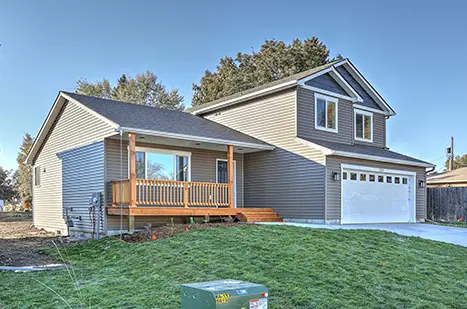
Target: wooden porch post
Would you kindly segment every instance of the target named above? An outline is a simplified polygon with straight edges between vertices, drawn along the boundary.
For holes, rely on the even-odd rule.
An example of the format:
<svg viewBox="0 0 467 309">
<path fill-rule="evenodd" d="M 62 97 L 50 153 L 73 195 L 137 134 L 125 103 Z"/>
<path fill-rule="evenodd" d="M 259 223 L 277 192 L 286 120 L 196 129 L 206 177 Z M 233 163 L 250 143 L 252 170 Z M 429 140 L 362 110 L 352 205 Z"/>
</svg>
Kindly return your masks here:
<svg viewBox="0 0 467 309">
<path fill-rule="evenodd" d="M 129 207 L 136 207 L 136 134 L 130 132 L 128 135 L 129 137 L 129 160 L 130 178 L 129 183 L 130 181 L 130 202 Z M 129 211 L 128 220 L 128 231 L 133 233 L 134 229 L 134 217 L 130 215 Z"/>
<path fill-rule="evenodd" d="M 227 148 L 228 148 L 227 155 L 228 175 L 228 180 L 229 192 L 228 196 L 229 208 L 234 208 L 234 168 L 233 149 L 233 145 L 228 145 Z"/>
</svg>

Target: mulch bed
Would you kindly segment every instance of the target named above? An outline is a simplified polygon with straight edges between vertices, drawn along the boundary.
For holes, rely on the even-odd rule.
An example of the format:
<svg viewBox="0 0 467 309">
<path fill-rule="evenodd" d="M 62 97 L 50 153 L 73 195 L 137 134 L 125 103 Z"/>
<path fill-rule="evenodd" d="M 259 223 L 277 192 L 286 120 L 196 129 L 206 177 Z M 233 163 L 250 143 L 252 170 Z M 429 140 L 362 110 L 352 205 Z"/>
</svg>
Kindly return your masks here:
<svg viewBox="0 0 467 309">
<path fill-rule="evenodd" d="M 54 258 L 41 252 L 42 248 L 53 248 L 54 245 L 52 241 L 56 241 L 57 245 L 61 244 L 61 240 L 52 233 L 37 229 L 32 226 L 32 220 L 30 214 L 12 213 L 5 213 L 0 218 L 0 266 L 37 266 L 58 263 Z"/>
<path fill-rule="evenodd" d="M 133 233 L 135 234 L 127 234 L 123 235 L 123 240 L 127 242 L 131 242 L 135 243 L 153 241 L 170 237 L 197 229 L 216 228 L 221 228 L 235 226 L 239 224 L 232 222 L 228 222 L 224 223 L 218 223 L 196 224 L 173 224 L 155 227 L 148 226 L 144 231 Z M 120 236 L 116 236 L 114 237 L 120 238 Z"/>
</svg>

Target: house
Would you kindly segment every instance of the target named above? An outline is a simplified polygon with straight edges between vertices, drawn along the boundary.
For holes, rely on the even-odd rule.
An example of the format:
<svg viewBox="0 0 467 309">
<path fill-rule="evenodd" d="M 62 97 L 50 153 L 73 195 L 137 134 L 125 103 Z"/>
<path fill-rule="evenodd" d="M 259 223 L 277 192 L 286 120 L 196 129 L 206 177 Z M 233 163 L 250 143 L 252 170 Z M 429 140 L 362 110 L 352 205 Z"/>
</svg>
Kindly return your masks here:
<svg viewBox="0 0 467 309">
<path fill-rule="evenodd" d="M 65 92 L 60 92 L 32 147 L 27 159 L 34 168 L 34 224 L 39 227 L 66 233 L 67 221 L 71 218 L 70 233 L 91 233 L 97 225 L 103 233 L 112 233 L 122 228 L 131 230 L 143 227 L 145 223 L 165 222 L 169 218 L 238 215 L 243 221 L 276 221 L 282 218 L 292 221 L 329 224 L 423 221 L 426 215 L 426 170 L 435 165 L 389 150 L 386 144 L 386 120 L 396 114 L 393 110 L 348 59 L 337 61 L 196 107 L 185 113 L 96 98 Z M 102 192 L 104 208 L 96 214 L 90 210 L 89 196 L 95 192 Z"/>
<path fill-rule="evenodd" d="M 428 175 L 427 182 L 427 187 L 467 187 L 467 167 L 462 167 L 464 168 L 459 168 L 454 170 L 436 174 Z"/>
</svg>

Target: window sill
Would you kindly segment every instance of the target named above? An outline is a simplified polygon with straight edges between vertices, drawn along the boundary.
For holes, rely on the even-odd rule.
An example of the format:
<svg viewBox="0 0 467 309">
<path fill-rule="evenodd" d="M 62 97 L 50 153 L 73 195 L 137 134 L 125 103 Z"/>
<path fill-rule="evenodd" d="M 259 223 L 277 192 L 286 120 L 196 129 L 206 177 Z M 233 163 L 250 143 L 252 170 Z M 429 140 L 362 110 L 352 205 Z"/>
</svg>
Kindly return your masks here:
<svg viewBox="0 0 467 309">
<path fill-rule="evenodd" d="M 373 143 L 373 140 L 371 139 L 372 140 L 360 138 L 354 137 L 355 142 L 356 141 L 369 143 Z"/>
<path fill-rule="evenodd" d="M 334 133 L 338 133 L 338 129 L 330 129 L 322 127 L 316 126 L 315 125 L 315 129 L 322 131 Z"/>
</svg>

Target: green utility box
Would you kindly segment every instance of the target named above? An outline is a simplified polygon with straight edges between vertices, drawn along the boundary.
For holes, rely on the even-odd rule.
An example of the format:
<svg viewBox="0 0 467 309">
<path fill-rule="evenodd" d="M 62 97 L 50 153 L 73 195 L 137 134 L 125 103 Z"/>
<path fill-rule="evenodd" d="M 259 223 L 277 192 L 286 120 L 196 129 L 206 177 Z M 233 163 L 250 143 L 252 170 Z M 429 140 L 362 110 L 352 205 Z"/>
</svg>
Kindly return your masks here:
<svg viewBox="0 0 467 309">
<path fill-rule="evenodd" d="M 235 280 L 221 280 L 217 281 L 185 284 L 181 285 L 182 305 L 182 309 L 268 309 L 268 304 L 267 298 L 268 296 L 268 289 L 262 285 Z"/>
</svg>

